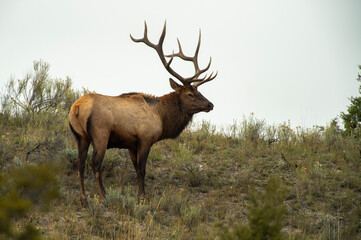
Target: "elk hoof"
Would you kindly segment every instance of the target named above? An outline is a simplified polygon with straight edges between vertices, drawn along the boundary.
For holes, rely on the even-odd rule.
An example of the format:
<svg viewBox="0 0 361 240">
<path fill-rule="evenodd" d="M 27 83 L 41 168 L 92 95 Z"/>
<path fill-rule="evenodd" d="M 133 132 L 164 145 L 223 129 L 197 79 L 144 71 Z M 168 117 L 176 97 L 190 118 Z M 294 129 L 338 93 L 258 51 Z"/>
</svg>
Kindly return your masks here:
<svg viewBox="0 0 361 240">
<path fill-rule="evenodd" d="M 82 208 L 87 208 L 88 207 L 88 203 L 87 198 L 81 198 L 80 200 Z"/>
<path fill-rule="evenodd" d="M 149 203 L 150 202 L 150 198 L 144 194 L 140 195 L 138 195 L 138 203 Z"/>
</svg>

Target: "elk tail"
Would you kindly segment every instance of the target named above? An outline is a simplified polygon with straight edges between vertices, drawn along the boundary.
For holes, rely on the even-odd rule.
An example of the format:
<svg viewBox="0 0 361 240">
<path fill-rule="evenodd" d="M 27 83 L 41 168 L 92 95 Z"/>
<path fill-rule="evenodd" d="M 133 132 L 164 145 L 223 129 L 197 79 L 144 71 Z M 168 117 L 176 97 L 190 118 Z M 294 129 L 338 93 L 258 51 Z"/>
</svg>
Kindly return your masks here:
<svg viewBox="0 0 361 240">
<path fill-rule="evenodd" d="M 84 131 L 81 126 L 78 118 L 79 108 L 78 106 L 72 106 L 72 107 L 69 112 L 69 125 L 70 129 L 74 136 L 76 140 L 78 146 L 79 146 L 82 138 L 82 134 L 80 133 L 84 132 Z"/>
</svg>

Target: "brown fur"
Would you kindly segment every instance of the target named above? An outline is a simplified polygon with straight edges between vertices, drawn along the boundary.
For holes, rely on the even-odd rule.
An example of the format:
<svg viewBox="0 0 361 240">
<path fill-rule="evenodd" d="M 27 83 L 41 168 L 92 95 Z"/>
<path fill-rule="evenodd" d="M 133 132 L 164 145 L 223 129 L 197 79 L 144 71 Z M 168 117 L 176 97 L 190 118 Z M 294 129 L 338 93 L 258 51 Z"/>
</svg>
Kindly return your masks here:
<svg viewBox="0 0 361 240">
<path fill-rule="evenodd" d="M 105 198 L 105 189 L 103 185 L 100 168 L 106 149 L 111 148 L 124 148 L 128 149 L 131 158 L 137 174 L 138 184 L 138 195 L 144 194 L 144 181 L 146 166 L 146 162 L 151 146 L 162 139 L 173 138 L 177 137 L 183 130 L 191 120 L 194 114 L 203 111 L 209 111 L 213 109 L 213 104 L 203 97 L 196 87 L 191 85 L 187 86 L 178 85 L 171 79 L 171 86 L 175 91 L 161 97 L 156 97 L 141 93 L 129 93 L 114 97 L 97 94 L 91 94 L 85 95 L 77 100 L 70 109 L 69 116 L 69 124 L 76 141 L 78 149 L 78 170 L 80 184 L 81 200 L 85 200 L 84 179 L 85 160 L 87 157 L 87 152 L 90 144 L 93 144 L 93 154 L 91 164 L 96 180 L 101 199 Z"/>
</svg>

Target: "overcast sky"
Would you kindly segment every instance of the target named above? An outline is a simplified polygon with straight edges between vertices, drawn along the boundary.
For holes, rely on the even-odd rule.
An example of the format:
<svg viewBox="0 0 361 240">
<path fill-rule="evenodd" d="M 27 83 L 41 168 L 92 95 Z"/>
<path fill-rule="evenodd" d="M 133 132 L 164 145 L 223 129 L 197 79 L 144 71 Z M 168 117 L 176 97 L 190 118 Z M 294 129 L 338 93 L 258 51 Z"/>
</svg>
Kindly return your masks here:
<svg viewBox="0 0 361 240">
<path fill-rule="evenodd" d="M 170 76 L 161 63 L 155 51 L 145 45 L 132 42 L 129 37 L 130 32 L 134 37 L 142 37 L 145 19 L 148 24 L 148 34 L 151 41 L 157 42 L 165 20 L 167 20 L 167 33 L 164 45 L 165 52 L 170 53 L 177 50 L 176 37 L 180 39 L 185 53 L 192 55 L 196 46 L 199 29 L 203 32 L 199 60 L 202 67 L 206 66 L 211 55 L 212 65 L 210 71 L 220 71 L 216 79 L 198 88 L 216 106 L 212 112 L 197 114 L 196 121 L 207 120 L 214 124 L 227 126 L 253 112 L 257 118 L 266 120 L 267 124 L 277 124 L 290 120 L 293 126 L 311 127 L 315 125 L 325 125 L 342 111 L 346 111 L 350 96 L 356 96 L 358 92 L 357 74 L 361 59 L 361 0 L 251 0 L 217 1 L 213 0 L 159 1 L 85 1 L 63 0 L 59 1 L 37 0 L 0 0 L 0 90 L 12 75 L 19 79 L 32 68 L 33 61 L 41 59 L 51 64 L 51 76 L 60 78 L 71 77 L 75 88 L 85 87 L 102 94 L 115 95 L 132 91 L 143 92 L 159 96 L 171 92 L 168 80 Z M 176 61 L 172 67 L 185 76 L 193 75 L 193 66 Z"/>
</svg>

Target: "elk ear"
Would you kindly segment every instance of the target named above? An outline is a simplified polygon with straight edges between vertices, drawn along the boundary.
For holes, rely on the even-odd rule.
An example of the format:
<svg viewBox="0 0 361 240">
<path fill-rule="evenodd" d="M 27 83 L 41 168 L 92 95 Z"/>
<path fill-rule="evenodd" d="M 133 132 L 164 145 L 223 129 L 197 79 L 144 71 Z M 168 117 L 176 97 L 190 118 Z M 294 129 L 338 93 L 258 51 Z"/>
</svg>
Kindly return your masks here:
<svg viewBox="0 0 361 240">
<path fill-rule="evenodd" d="M 176 91 L 180 89 L 181 87 L 182 86 L 178 84 L 171 78 L 169 78 L 170 85 L 172 89 Z"/>
</svg>

